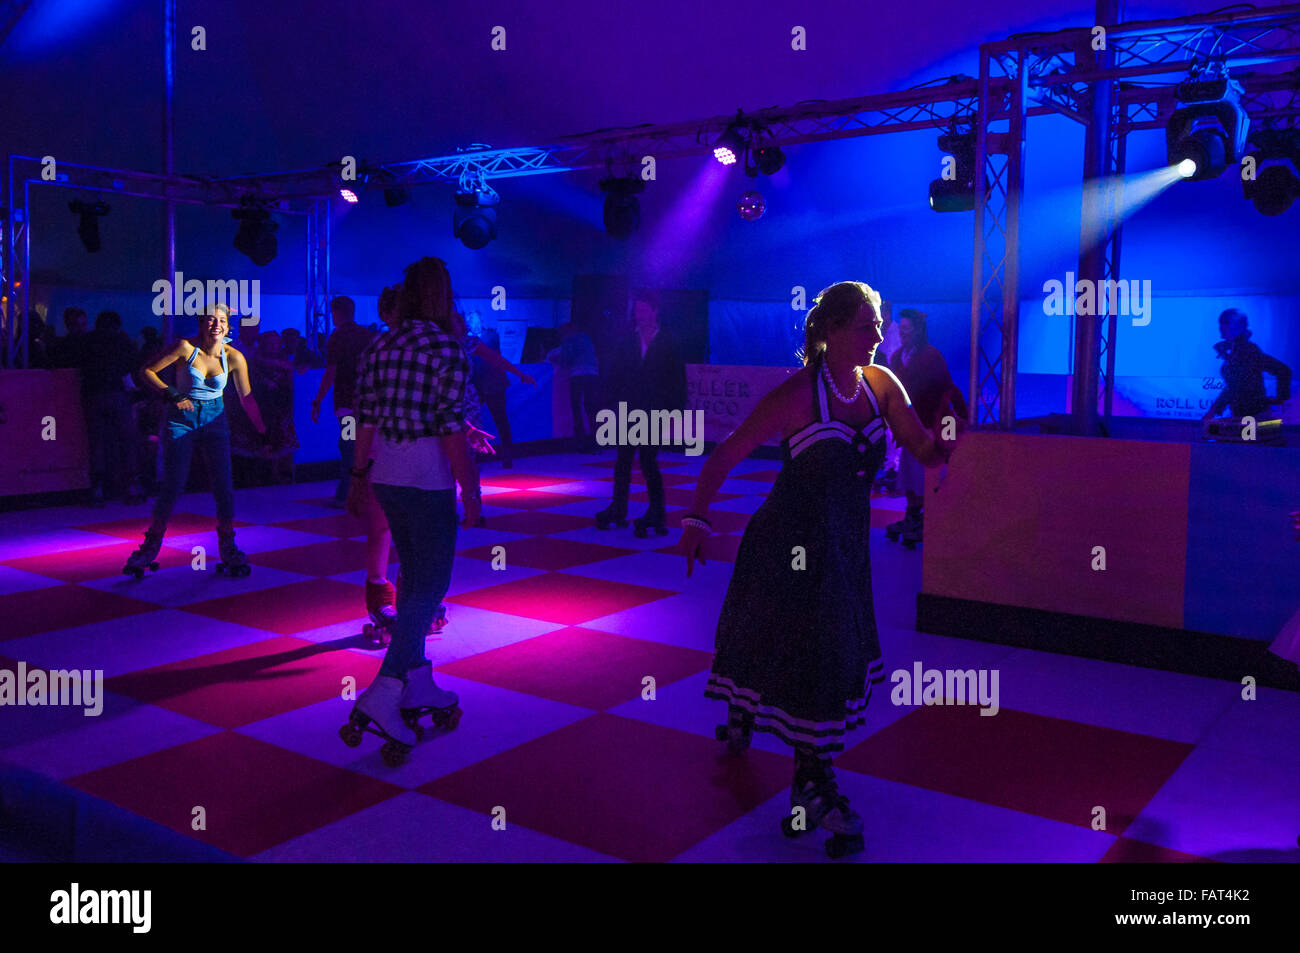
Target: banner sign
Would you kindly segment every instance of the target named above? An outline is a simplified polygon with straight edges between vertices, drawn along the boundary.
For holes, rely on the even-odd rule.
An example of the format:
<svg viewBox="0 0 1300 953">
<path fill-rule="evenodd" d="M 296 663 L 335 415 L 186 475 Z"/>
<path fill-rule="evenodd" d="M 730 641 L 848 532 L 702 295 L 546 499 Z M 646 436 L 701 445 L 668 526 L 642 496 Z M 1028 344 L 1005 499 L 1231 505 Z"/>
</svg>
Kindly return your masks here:
<svg viewBox="0 0 1300 953">
<path fill-rule="evenodd" d="M 687 364 L 687 409 L 704 411 L 705 439 L 710 442 L 722 442 L 752 413 L 760 399 L 799 369 L 795 367 L 781 367 Z M 766 442 L 771 446 L 779 445 L 779 436 Z"/>
</svg>

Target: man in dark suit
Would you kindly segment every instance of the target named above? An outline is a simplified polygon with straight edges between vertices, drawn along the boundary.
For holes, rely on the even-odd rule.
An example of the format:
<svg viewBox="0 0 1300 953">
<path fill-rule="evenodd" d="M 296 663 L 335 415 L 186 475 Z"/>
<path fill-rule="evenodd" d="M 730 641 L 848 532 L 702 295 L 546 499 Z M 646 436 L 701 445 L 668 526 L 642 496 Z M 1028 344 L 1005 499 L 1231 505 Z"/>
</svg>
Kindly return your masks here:
<svg viewBox="0 0 1300 953">
<path fill-rule="evenodd" d="M 667 329 L 659 325 L 659 298 L 653 291 L 641 291 L 633 299 L 634 330 L 622 340 L 616 349 L 610 378 L 612 409 L 617 411 L 618 402 L 626 402 L 628 411 L 687 411 L 686 377 L 685 364 L 675 339 Z M 643 445 L 619 444 L 614 476 L 614 497 L 611 506 L 597 515 L 597 525 L 604 530 L 611 522 L 625 526 L 633 457 L 639 455 L 640 467 L 650 495 L 646 514 L 634 521 L 637 535 L 643 537 L 652 526 L 662 535 L 666 533 L 663 481 L 657 462 L 658 445 L 649 442 Z"/>
</svg>

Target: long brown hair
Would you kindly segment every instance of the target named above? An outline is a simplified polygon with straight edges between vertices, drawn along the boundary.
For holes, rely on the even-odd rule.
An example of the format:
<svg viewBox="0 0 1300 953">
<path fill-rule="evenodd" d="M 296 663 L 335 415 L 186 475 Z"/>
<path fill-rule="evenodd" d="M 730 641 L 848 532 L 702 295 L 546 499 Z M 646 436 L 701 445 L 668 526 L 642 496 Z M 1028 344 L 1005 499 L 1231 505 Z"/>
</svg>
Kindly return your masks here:
<svg viewBox="0 0 1300 953">
<path fill-rule="evenodd" d="M 844 281 L 832 285 L 820 291 L 806 316 L 804 325 L 805 343 L 799 354 L 804 366 L 809 364 L 825 350 L 830 330 L 842 327 L 851 321 L 864 303 L 869 303 L 876 313 L 880 314 L 881 300 L 879 293 L 865 283 L 856 281 Z"/>
<path fill-rule="evenodd" d="M 450 277 L 445 261 L 435 257 L 425 257 L 413 263 L 406 268 L 397 307 L 397 322 L 432 321 L 448 334 L 460 338 L 464 336 L 464 322 L 455 305 Z"/>
</svg>

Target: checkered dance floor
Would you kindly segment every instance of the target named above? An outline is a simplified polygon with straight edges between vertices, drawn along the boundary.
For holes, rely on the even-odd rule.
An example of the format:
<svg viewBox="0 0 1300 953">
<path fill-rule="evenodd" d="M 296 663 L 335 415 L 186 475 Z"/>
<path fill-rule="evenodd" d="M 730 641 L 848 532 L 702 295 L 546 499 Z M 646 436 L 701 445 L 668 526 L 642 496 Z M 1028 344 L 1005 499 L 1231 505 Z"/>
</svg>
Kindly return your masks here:
<svg viewBox="0 0 1300 953">
<path fill-rule="evenodd" d="M 776 475 L 776 463 L 748 460 L 726 481 L 715 504 L 711 559 L 687 579 L 684 559 L 669 553 L 703 458 L 664 456 L 671 536 L 639 540 L 629 528 L 597 531 L 591 518 L 611 496 L 612 459 L 557 455 L 520 459 L 512 472 L 489 465 L 483 475 L 487 528 L 461 531 L 445 630 L 427 642 L 441 685 L 459 693 L 465 714 L 458 729 L 423 740 L 402 768 L 385 767 L 374 736 L 351 750 L 337 736 L 352 704 L 340 696 L 349 679 L 364 688 L 378 670 L 381 652 L 362 641 L 364 530 L 358 522 L 324 505 L 332 486 L 317 484 L 238 491 L 238 538 L 254 567 L 245 580 L 217 576 L 211 497 L 182 497 L 157 572 L 138 582 L 118 573 L 147 524 L 145 507 L 61 508 L 0 515 L 0 668 L 103 669 L 106 699 L 99 718 L 73 708 L 0 708 L 0 763 L 33 771 L 233 855 L 256 861 L 825 861 L 821 835 L 784 839 L 792 764 L 788 748 L 764 734 L 744 756 L 730 758 L 712 735 L 726 708 L 703 697 L 717 617 L 742 530 Z M 1300 696 L 1266 689 L 1248 703 L 1235 684 L 916 633 L 913 627 L 922 556 L 886 541 L 881 527 L 900 517 L 901 501 L 882 496 L 873 517 L 873 570 L 885 669 L 997 669 L 1001 711 L 983 718 L 975 707 L 896 706 L 882 690 L 836 765 L 840 786 L 866 821 L 864 861 L 1300 860 Z M 204 572 L 191 567 L 196 544 L 213 554 Z M 644 487 L 634 486 L 631 517 L 644 511 Z M 505 546 L 506 568 L 491 566 L 495 545 Z M 1097 807 L 1105 809 L 1106 830 L 1092 829 Z"/>
</svg>

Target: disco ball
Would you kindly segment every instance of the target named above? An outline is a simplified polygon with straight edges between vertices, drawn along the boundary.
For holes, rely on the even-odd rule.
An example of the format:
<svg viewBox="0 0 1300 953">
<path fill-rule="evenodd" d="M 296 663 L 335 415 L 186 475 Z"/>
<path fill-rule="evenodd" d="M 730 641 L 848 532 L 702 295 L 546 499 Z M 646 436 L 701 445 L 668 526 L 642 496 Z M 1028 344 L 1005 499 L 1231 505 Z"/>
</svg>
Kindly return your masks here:
<svg viewBox="0 0 1300 953">
<path fill-rule="evenodd" d="M 741 218 L 747 221 L 756 221 L 764 215 L 766 208 L 765 199 L 761 193 L 753 189 L 742 194 L 738 202 L 737 207 Z"/>
</svg>

